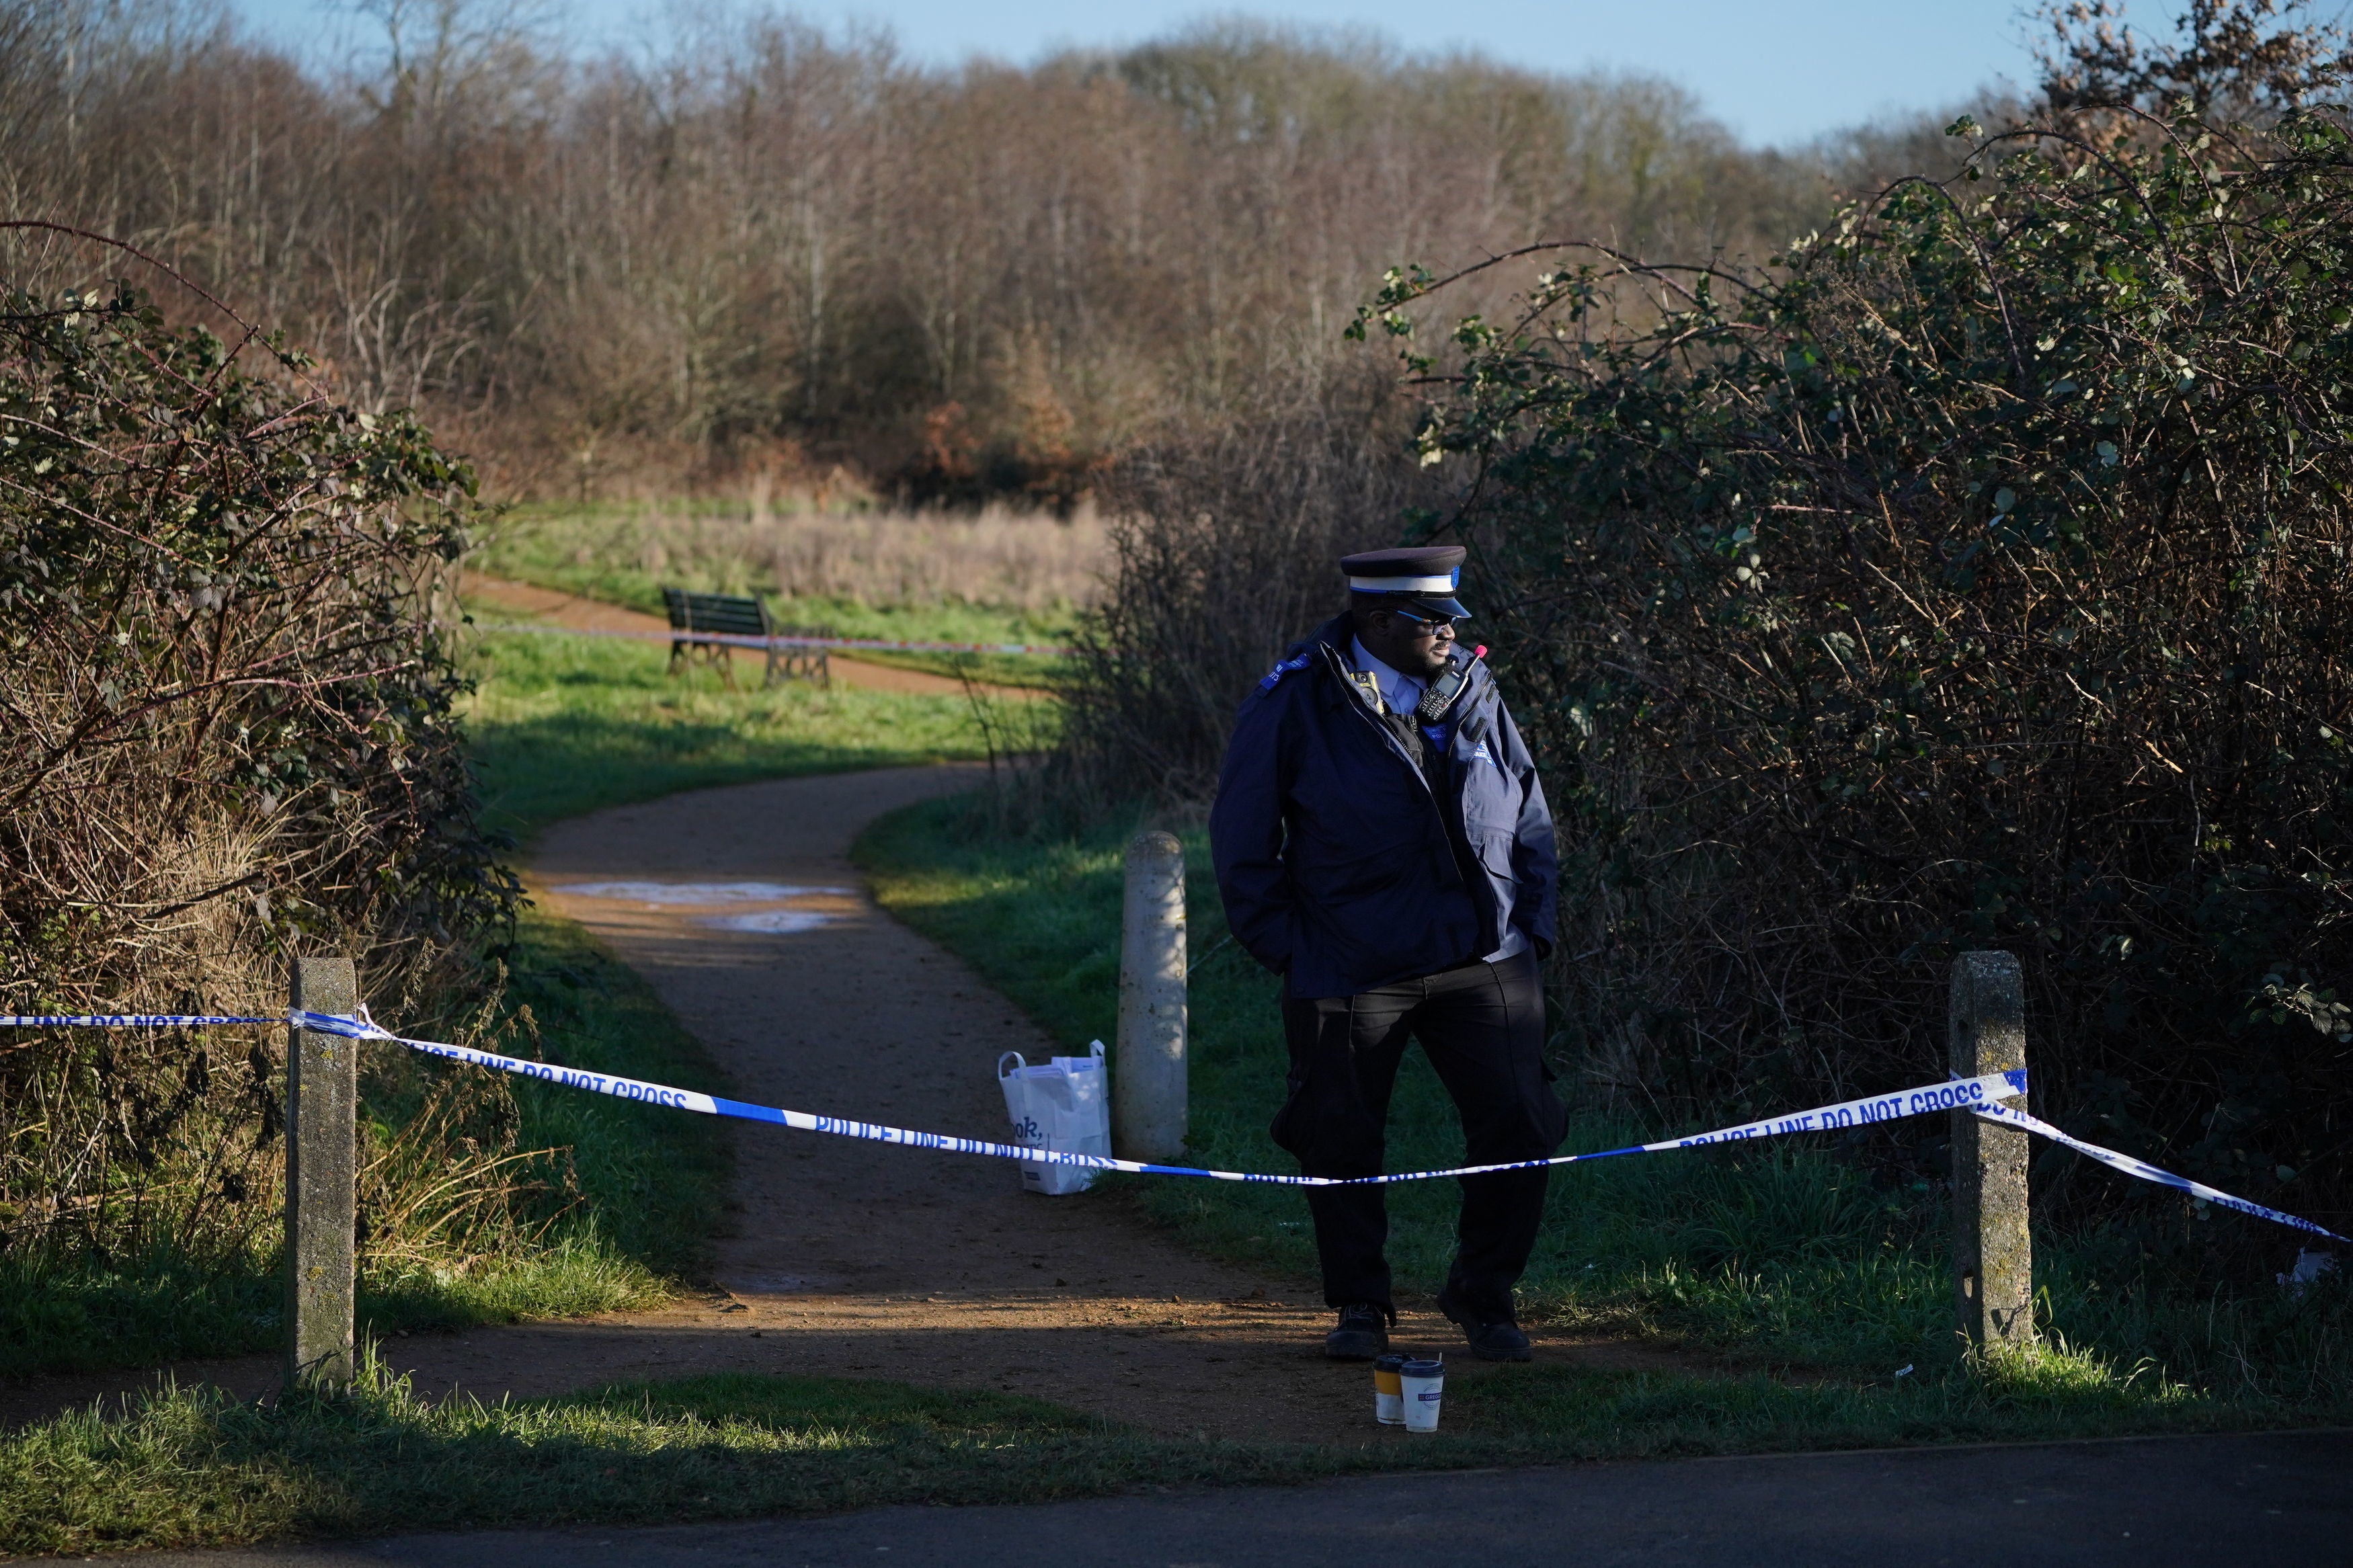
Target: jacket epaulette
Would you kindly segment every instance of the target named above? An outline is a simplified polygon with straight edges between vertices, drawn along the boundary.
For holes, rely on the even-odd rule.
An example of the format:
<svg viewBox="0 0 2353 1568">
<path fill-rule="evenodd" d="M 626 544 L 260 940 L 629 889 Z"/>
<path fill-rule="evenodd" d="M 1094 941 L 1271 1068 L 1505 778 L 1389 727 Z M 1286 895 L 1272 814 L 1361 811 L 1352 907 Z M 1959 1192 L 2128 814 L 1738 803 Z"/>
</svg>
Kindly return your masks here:
<svg viewBox="0 0 2353 1568">
<path fill-rule="evenodd" d="M 1285 674 L 1306 668 L 1314 658 L 1313 649 L 1293 658 L 1277 663 L 1258 684 L 1258 689 L 1261 695 L 1272 692 Z"/>
</svg>

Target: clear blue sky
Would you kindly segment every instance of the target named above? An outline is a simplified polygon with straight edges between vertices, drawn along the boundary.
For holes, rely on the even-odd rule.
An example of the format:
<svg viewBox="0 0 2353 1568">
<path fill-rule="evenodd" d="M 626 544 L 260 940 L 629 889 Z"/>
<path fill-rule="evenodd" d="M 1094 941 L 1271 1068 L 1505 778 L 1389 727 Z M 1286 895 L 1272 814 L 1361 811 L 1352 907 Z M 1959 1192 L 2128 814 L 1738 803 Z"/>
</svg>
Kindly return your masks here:
<svg viewBox="0 0 2353 1568">
<path fill-rule="evenodd" d="M 1114 5 L 1072 0 L 815 0 L 781 7 L 830 26 L 854 20 L 887 27 L 912 56 L 945 64 L 976 53 L 1022 62 L 1063 45 L 1102 48 L 1141 42 L 1207 16 L 1238 15 L 1300 24 L 1369 27 L 1414 50 L 1465 48 L 1526 68 L 1567 73 L 1603 67 L 1667 76 L 1695 92 L 1711 112 L 1752 143 L 1786 143 L 1898 109 L 1943 106 L 1991 81 L 2029 78 L 2027 5 L 2020 0 L 1458 0 L 1430 7 L 1377 6 L 1356 0 L 1294 0 L 1207 5 L 1186 0 L 1129 0 Z M 339 0 L 229 0 L 263 36 L 305 51 L 346 55 L 364 37 Z M 664 8 L 643 0 L 548 0 L 565 35 L 587 47 L 646 37 Z M 2181 0 L 2133 0 L 2129 12 L 2137 28 L 2169 36 Z"/>
</svg>

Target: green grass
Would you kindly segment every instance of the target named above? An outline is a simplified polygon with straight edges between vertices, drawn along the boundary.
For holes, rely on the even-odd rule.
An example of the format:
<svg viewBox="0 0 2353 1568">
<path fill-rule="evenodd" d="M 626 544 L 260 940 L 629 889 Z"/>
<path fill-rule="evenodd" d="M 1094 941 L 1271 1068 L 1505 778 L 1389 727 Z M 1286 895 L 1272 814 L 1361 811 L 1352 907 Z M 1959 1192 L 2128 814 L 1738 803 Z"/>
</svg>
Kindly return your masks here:
<svg viewBox="0 0 2353 1568">
<path fill-rule="evenodd" d="M 670 678 L 663 647 L 612 640 L 493 633 L 469 658 L 480 686 L 466 712 L 490 820 L 525 836 L 548 823 L 608 805 L 655 798 L 679 790 L 764 778 L 985 757 L 987 752 L 970 704 L 962 695 L 913 695 L 837 687 L 824 691 L 796 682 L 730 690 L 707 669 Z"/>
<path fill-rule="evenodd" d="M 649 1305 L 669 1296 L 673 1279 L 697 1273 L 723 1195 L 727 1146 L 715 1121 L 604 1097 L 480 1075 L 473 1087 L 512 1108 L 517 1148 L 564 1152 L 541 1166 L 549 1191 L 522 1205 L 530 1234 L 479 1257 L 462 1246 L 400 1256 L 364 1255 L 357 1316 L 365 1331 L 459 1327 Z M 92 1370 L 274 1351 L 280 1343 L 283 1282 L 274 1224 L 250 1251 L 204 1259 L 163 1247 L 125 1258 L 10 1255 L 0 1258 L 0 1376 Z M 505 1001 L 512 1016 L 529 1017 L 544 1037 L 540 1048 L 524 1033 L 511 1047 L 569 1063 L 659 1080 L 717 1083 L 717 1068 L 635 973 L 599 952 L 576 924 L 527 910 L 512 956 Z M 363 1113 L 382 1132 L 403 1122 L 435 1078 L 476 1072 L 378 1046 L 370 1058 Z"/>
<path fill-rule="evenodd" d="M 772 582 L 748 577 L 738 566 L 720 572 L 694 563 L 676 563 L 653 571 L 636 554 L 614 551 L 615 514 L 605 509 L 536 508 L 510 518 L 471 559 L 470 565 L 487 574 L 561 591 L 657 616 L 665 616 L 662 586 L 738 594 L 763 592 L 781 622 L 846 638 L 910 641 L 1064 646 L 1074 633 L 1076 615 L 1070 607 L 1040 612 L 966 603 L 871 604 L 850 598 L 777 594 Z M 1051 687 L 1063 674 L 1067 661 L 1056 657 L 988 654 L 976 656 L 871 650 L 856 655 L 861 660 L 955 676 L 965 672 L 994 683 Z M 485 621 L 511 619 L 507 611 L 476 612 Z"/>
<path fill-rule="evenodd" d="M 1935 1382 L 1957 1372 L 1942 1197 L 1925 1182 L 1889 1186 L 1821 1140 L 1785 1139 L 1618 1159 L 1557 1171 L 1521 1298 L 1532 1321 L 1701 1349 L 1735 1365 L 1881 1380 L 1907 1364 Z M 2263 1278 L 2234 1282 L 2200 1269 L 2186 1252 L 2153 1253 L 2124 1233 L 2037 1234 L 2039 1314 L 2065 1363 L 2130 1405 L 2157 1411 L 2179 1390 L 2271 1415 L 2343 1406 L 2353 1394 L 2353 1293 L 2340 1277 L 2294 1299 Z M 1114 1031 L 1124 829 L 1029 841 L 988 833 L 987 813 L 951 799 L 894 814 L 871 827 L 858 849 L 886 907 L 957 952 L 1071 1047 Z M 1284 1173 L 1297 1168 L 1265 1133 L 1285 1088 L 1277 982 L 1228 945 L 1200 831 L 1186 832 L 1191 944 L 1191 1157 L 1215 1168 Z M 1313 1279 L 1316 1267 L 1303 1198 L 1278 1188 L 1144 1177 L 1125 1180 L 1133 1202 L 1196 1247 L 1258 1268 Z M 1444 1279 L 1459 1199 L 1452 1182 L 1390 1187 L 1391 1258 L 1402 1291 L 1430 1295 Z M 1412 1052 L 1401 1076 L 1389 1131 L 1390 1170 L 1440 1168 L 1461 1162 L 1460 1121 L 1424 1058 Z M 1564 1151 L 1599 1150 L 1696 1128 L 1651 1129 L 1588 1109 L 1577 1111 Z M 2284 1232 L 2274 1241 L 2283 1268 L 2296 1245 Z M 2218 1214 L 2201 1226 L 2260 1224 Z"/>
<path fill-rule="evenodd" d="M 2139 1392 L 2050 1355 L 1976 1375 L 1873 1386 L 1822 1382 L 1798 1387 L 1760 1375 L 1710 1378 L 1541 1364 L 1451 1385 L 1439 1436 L 1422 1439 L 1367 1427 L 1361 1443 L 1316 1447 L 1153 1436 L 1023 1397 L 987 1391 L 931 1391 L 876 1381 L 720 1375 L 487 1406 L 467 1399 L 429 1405 L 373 1363 L 348 1394 L 240 1405 L 209 1390 L 164 1390 L 122 1410 L 74 1412 L 0 1439 L 0 1553 L 44 1553 L 242 1543 L 276 1538 L 465 1528 L 652 1523 L 806 1513 L 893 1504 L 983 1504 L 1076 1498 L 1145 1487 L 1293 1482 L 1353 1472 L 1883 1446 L 1901 1443 L 2241 1429 L 2258 1424 L 2249 1409 L 2178 1391 Z"/>
<path fill-rule="evenodd" d="M 554 1189 L 536 1205 L 547 1225 L 533 1240 L 461 1268 L 428 1256 L 413 1262 L 379 1261 L 366 1278 L 366 1319 L 376 1331 L 448 1327 L 610 1310 L 656 1303 L 705 1269 L 708 1240 L 718 1224 L 730 1166 L 726 1130 L 715 1120 L 438 1061 L 387 1046 L 376 1047 L 387 1079 L 405 1085 L 451 1074 L 497 1085 L 515 1104 L 519 1149 L 557 1149 Z M 505 1048 L 543 1060 L 660 1082 L 721 1085 L 720 1068 L 634 972 L 605 953 L 578 924 L 533 909 L 522 916 L 503 1000 L 519 1026 Z M 368 1109 L 371 1116 L 396 1121 L 400 1107 L 380 1089 Z"/>
</svg>

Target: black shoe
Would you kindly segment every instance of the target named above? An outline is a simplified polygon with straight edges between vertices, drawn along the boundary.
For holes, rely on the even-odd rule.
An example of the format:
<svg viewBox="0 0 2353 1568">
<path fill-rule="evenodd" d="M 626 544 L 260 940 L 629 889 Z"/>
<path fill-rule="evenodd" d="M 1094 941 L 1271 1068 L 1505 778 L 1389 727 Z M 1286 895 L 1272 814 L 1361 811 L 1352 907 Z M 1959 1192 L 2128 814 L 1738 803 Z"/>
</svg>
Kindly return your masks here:
<svg viewBox="0 0 2353 1568">
<path fill-rule="evenodd" d="M 1354 1303 L 1340 1310 L 1337 1325 L 1326 1337 L 1324 1353 L 1327 1358 L 1345 1361 L 1367 1361 L 1385 1353 L 1388 1348 L 1388 1327 L 1393 1316 L 1389 1309 L 1374 1303 Z"/>
<path fill-rule="evenodd" d="M 1438 1303 L 1443 1314 L 1463 1330 L 1472 1353 L 1482 1361 L 1525 1363 L 1532 1361 L 1533 1348 L 1528 1337 L 1510 1318 L 1492 1319 L 1457 1306 L 1441 1294 Z"/>
</svg>

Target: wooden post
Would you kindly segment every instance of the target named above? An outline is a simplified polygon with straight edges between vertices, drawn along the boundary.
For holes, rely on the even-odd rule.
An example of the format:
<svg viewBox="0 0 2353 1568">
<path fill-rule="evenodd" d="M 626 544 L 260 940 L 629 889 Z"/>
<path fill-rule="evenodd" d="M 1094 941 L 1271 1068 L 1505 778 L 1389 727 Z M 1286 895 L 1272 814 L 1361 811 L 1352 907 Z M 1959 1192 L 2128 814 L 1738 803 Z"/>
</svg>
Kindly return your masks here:
<svg viewBox="0 0 2353 1568">
<path fill-rule="evenodd" d="M 355 1124 L 357 1041 L 330 1032 L 291 1030 L 287 1066 L 287 1294 L 285 1385 L 340 1387 L 353 1376 L 354 1343 Z M 354 963 L 349 958 L 299 958 L 291 992 L 294 1009 L 352 1016 L 359 1005 Z"/>
<path fill-rule="evenodd" d="M 1117 1039 L 1113 1064 L 1113 1146 L 1119 1158 L 1166 1162 L 1182 1154 L 1188 1130 L 1187 1046 L 1187 956 L 1184 858 L 1180 841 L 1165 831 L 1140 833 L 1127 847 Z"/>
<path fill-rule="evenodd" d="M 1972 1347 L 2023 1347 L 2033 1341 L 2031 1261 L 2027 1176 L 2030 1135 L 2022 1129 L 1987 1122 L 1966 1111 L 1952 1112 L 1953 1236 L 1958 1320 L 1961 1332 Z M 1951 1071 L 1965 1079 L 2026 1067 L 2022 974 L 2016 956 L 2003 952 L 1971 952 L 1958 955 L 1952 973 L 1948 1021 Z M 2000 1102 L 2024 1110 L 2024 1099 L 2008 1096 Z"/>
</svg>

